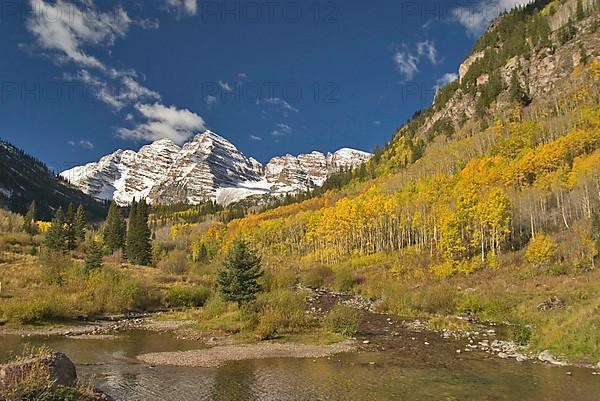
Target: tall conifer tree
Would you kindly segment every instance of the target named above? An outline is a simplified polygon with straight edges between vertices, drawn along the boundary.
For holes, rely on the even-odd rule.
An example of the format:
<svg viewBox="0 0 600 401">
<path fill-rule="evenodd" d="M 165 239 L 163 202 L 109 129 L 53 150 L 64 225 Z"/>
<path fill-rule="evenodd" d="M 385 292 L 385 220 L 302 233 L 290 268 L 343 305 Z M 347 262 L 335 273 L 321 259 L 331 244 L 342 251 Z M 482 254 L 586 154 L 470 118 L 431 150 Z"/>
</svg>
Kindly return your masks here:
<svg viewBox="0 0 600 401">
<path fill-rule="evenodd" d="M 66 231 L 66 225 L 65 216 L 61 207 L 56 212 L 46 235 L 45 244 L 47 248 L 53 251 L 62 252 L 66 252 L 68 249 L 67 244 Z"/>
<path fill-rule="evenodd" d="M 107 249 L 111 254 L 125 247 L 125 239 L 127 231 L 124 219 L 116 203 L 112 202 L 110 206 L 105 227 L 103 233 L 103 237 L 104 243 Z"/>
<path fill-rule="evenodd" d="M 37 212 L 36 203 L 34 199 L 30 205 L 27 213 L 24 218 L 23 228 L 25 232 L 31 235 L 37 234 L 38 228 L 36 223 L 37 219 Z"/>
</svg>

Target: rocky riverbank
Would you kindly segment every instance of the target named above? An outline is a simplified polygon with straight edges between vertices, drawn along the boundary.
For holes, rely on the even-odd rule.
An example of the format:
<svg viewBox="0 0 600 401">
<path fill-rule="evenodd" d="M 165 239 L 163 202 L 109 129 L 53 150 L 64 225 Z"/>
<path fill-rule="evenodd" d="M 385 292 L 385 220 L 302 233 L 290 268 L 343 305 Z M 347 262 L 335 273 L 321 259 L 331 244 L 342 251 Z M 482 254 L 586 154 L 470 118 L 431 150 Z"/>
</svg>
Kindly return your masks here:
<svg viewBox="0 0 600 401">
<path fill-rule="evenodd" d="M 307 300 L 307 313 L 325 315 L 335 304 L 343 304 L 361 310 L 363 316 L 361 320 L 357 338 L 367 349 L 382 338 L 388 338 L 385 342 L 422 341 L 428 345 L 434 342 L 452 340 L 456 347 L 456 354 L 475 352 L 482 352 L 503 359 L 512 359 L 518 362 L 534 362 L 560 366 L 574 366 L 594 369 L 594 374 L 600 375 L 600 364 L 578 364 L 556 357 L 546 350 L 539 353 L 530 352 L 527 348 L 497 337 L 497 326 L 493 323 L 477 322 L 469 321 L 468 330 L 432 329 L 425 319 L 405 319 L 378 313 L 376 302 L 357 296 L 320 289 L 312 291 Z M 314 348 L 297 344 L 278 344 L 264 343 L 248 348 L 224 333 L 200 333 L 193 326 L 195 322 L 191 320 L 170 320 L 160 312 L 155 314 L 108 316 L 96 321 L 86 322 L 60 327 L 48 327 L 18 328 L 0 327 L 0 335 L 39 336 L 67 336 L 74 339 L 118 340 L 120 334 L 135 330 L 156 332 L 172 335 L 180 339 L 191 340 L 214 347 L 185 355 L 189 358 L 190 363 L 204 366 L 204 355 L 211 355 L 217 359 L 217 366 L 229 360 L 237 360 L 234 354 L 238 353 L 240 359 L 253 359 L 275 357 L 316 357 L 323 352 L 346 352 L 347 343 L 341 347 L 342 351 L 336 351 L 336 347 Z M 155 361 L 150 363 L 167 363 L 175 355 L 162 355 L 149 354 L 142 360 Z M 466 322 L 466 318 L 454 317 Z"/>
</svg>

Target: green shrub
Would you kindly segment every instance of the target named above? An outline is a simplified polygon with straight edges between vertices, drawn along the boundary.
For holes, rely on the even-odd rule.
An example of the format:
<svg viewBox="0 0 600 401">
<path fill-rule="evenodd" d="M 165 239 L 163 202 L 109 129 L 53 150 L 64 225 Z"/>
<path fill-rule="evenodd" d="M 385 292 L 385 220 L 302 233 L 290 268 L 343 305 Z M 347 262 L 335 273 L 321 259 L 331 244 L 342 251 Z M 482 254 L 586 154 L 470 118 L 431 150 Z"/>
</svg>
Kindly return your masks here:
<svg viewBox="0 0 600 401">
<path fill-rule="evenodd" d="M 530 341 L 532 336 L 532 332 L 528 325 L 518 322 L 510 326 L 510 334 L 511 338 L 516 344 L 526 346 Z"/>
<path fill-rule="evenodd" d="M 74 269 L 74 263 L 71 258 L 64 254 L 46 249 L 41 252 L 39 260 L 41 265 L 43 282 L 53 285 L 60 285 L 64 284 L 68 271 Z"/>
<path fill-rule="evenodd" d="M 169 288 L 168 299 L 168 304 L 172 307 L 182 307 L 187 308 L 204 306 L 211 293 L 209 289 L 203 286 L 177 286 Z"/>
<path fill-rule="evenodd" d="M 139 283 L 131 277 L 114 269 L 108 268 L 90 272 L 84 295 L 87 307 L 85 311 L 92 314 L 101 313 L 120 313 L 133 310 L 145 303 L 144 292 Z"/>
<path fill-rule="evenodd" d="M 303 275 L 302 280 L 302 285 L 308 288 L 315 289 L 324 287 L 325 285 L 329 283 L 334 274 L 331 268 L 324 266 L 318 266 L 314 268 L 309 270 Z"/>
<path fill-rule="evenodd" d="M 298 333 L 310 326 L 311 322 L 305 312 L 306 304 L 305 295 L 289 290 L 278 290 L 273 292 L 260 294 L 255 302 L 245 305 L 241 311 L 241 315 L 247 329 L 252 329 L 260 340 L 272 339 L 280 335 L 292 333 Z"/>
<path fill-rule="evenodd" d="M 295 270 L 291 268 L 279 268 L 275 269 L 265 269 L 261 282 L 262 286 L 265 291 L 271 291 L 289 289 L 293 288 L 297 283 L 297 275 Z"/>
<path fill-rule="evenodd" d="M 168 273 L 177 274 L 182 274 L 188 271 L 190 267 L 190 261 L 186 252 L 182 250 L 176 249 L 169 253 L 167 257 L 159 262 L 158 263 L 158 267 L 162 270 Z"/>
<path fill-rule="evenodd" d="M 282 311 L 275 309 L 270 309 L 263 312 L 260 317 L 258 325 L 255 331 L 257 338 L 262 341 L 267 340 L 273 339 L 277 337 L 278 333 L 286 324 L 286 319 L 285 315 L 280 312 Z"/>
<path fill-rule="evenodd" d="M 335 276 L 335 287 L 338 291 L 347 292 L 351 291 L 356 284 L 357 280 L 356 276 L 352 268 L 348 267 L 344 267 L 337 272 Z"/>
<path fill-rule="evenodd" d="M 413 299 L 416 309 L 429 313 L 452 314 L 456 310 L 457 296 L 456 290 L 449 285 L 442 285 L 423 289 L 419 294 L 414 294 Z"/>
<path fill-rule="evenodd" d="M 465 313 L 476 314 L 480 312 L 484 309 L 484 303 L 480 296 L 476 294 L 471 293 L 467 293 L 459 300 L 456 308 L 458 313 Z"/>
<path fill-rule="evenodd" d="M 74 315 L 74 306 L 69 299 L 57 292 L 53 291 L 45 294 L 40 294 L 28 299 L 22 299 L 14 298 L 4 302 L 0 308 L 0 313 L 6 320 L 23 324 L 29 324 L 52 320 L 64 320 L 71 319 Z"/>
<path fill-rule="evenodd" d="M 360 312 L 353 308 L 342 305 L 336 305 L 329 311 L 324 320 L 324 327 L 330 332 L 349 337 L 355 335 L 358 331 L 358 326 L 360 318 Z"/>
<path fill-rule="evenodd" d="M 562 264 L 558 265 L 555 265 L 550 267 L 548 271 L 548 274 L 552 276 L 558 276 L 565 275 L 568 273 L 568 269 L 566 265 Z"/>
</svg>

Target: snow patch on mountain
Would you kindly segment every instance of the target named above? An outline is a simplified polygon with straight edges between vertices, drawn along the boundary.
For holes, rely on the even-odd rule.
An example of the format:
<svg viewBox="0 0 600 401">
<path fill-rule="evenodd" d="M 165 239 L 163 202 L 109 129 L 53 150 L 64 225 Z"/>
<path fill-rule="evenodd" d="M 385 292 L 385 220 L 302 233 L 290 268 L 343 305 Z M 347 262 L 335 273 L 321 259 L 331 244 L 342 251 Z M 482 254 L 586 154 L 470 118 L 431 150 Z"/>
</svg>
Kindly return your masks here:
<svg viewBox="0 0 600 401">
<path fill-rule="evenodd" d="M 207 129 L 180 147 L 169 139 L 163 139 L 142 147 L 138 152 L 119 150 L 102 158 L 98 161 L 64 171 L 61 176 L 86 193 L 100 199 L 114 199 L 119 205 L 127 205 L 134 199 L 147 198 L 150 203 L 170 204 L 180 202 L 195 204 L 211 199 L 225 205 L 256 195 L 271 195 L 276 196 L 308 190 L 322 185 L 328 177 L 342 169 L 354 168 L 370 159 L 371 154 L 353 149 L 344 148 L 332 153 L 313 152 L 296 156 L 288 155 L 274 158 L 264 166 L 255 159 L 247 157 L 225 138 Z"/>
</svg>

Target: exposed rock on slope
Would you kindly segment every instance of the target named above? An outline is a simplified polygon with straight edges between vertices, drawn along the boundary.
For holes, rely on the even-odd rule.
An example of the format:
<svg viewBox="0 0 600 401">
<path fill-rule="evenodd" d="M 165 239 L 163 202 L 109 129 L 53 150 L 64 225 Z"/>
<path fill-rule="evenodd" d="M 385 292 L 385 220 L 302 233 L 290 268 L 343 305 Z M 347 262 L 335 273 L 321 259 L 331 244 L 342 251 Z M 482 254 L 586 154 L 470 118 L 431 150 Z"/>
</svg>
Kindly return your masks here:
<svg viewBox="0 0 600 401">
<path fill-rule="evenodd" d="M 139 152 L 120 150 L 104 157 L 99 161 L 65 171 L 60 175 L 85 192 L 100 199 L 112 199 L 124 206 L 136 198 L 147 197 L 150 202 L 166 204 L 181 202 L 196 204 L 204 200 L 213 199 L 224 205 L 256 194 L 283 194 L 312 188 L 322 185 L 329 176 L 339 170 L 356 167 L 372 156 L 368 153 L 346 148 L 330 153 L 314 152 L 296 157 L 289 155 L 274 158 L 264 167 L 255 159 L 244 156 L 231 142 L 211 131 L 205 131 L 181 147 L 169 140 L 160 140 L 141 148 Z"/>
</svg>

